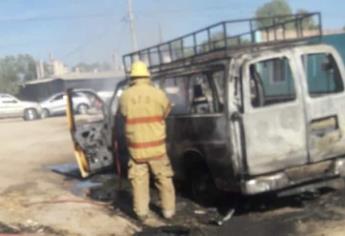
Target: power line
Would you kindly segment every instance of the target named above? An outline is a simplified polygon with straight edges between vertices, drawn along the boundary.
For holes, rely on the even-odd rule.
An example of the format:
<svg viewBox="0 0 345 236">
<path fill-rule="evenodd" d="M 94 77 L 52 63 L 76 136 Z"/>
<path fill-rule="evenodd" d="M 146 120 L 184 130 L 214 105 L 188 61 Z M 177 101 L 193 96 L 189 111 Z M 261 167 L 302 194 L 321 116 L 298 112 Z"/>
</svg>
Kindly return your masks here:
<svg viewBox="0 0 345 236">
<path fill-rule="evenodd" d="M 240 7 L 241 6 L 236 6 L 230 5 L 232 6 L 226 5 L 228 6 L 218 6 L 206 8 L 196 9 L 165 9 L 158 12 L 159 11 L 137 11 L 137 14 L 147 15 L 158 14 L 169 14 L 174 13 L 172 14 L 181 13 L 192 13 L 190 12 L 197 13 L 202 12 L 219 11 L 230 10 L 228 9 L 238 12 Z M 244 6 L 242 7 L 245 9 L 249 8 L 248 7 L 244 8 Z"/>
</svg>

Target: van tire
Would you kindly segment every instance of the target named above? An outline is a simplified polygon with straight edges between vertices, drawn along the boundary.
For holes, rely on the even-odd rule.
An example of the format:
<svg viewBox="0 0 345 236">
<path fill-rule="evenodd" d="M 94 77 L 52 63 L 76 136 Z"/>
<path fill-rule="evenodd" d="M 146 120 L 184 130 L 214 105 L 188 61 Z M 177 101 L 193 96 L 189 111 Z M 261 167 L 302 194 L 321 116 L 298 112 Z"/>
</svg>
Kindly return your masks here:
<svg viewBox="0 0 345 236">
<path fill-rule="evenodd" d="M 200 158 L 194 159 L 196 158 L 186 158 L 192 160 L 187 163 L 186 175 L 186 184 L 185 186 L 188 193 L 191 197 L 194 200 L 198 203 L 205 206 L 214 205 L 220 197 L 221 192 L 217 188 L 215 184 L 212 176 L 206 163 Z"/>
<path fill-rule="evenodd" d="M 29 121 L 38 119 L 38 113 L 36 109 L 32 108 L 29 108 L 24 110 L 23 118 L 25 121 Z"/>
<path fill-rule="evenodd" d="M 207 169 L 208 168 L 201 168 L 201 169 L 193 171 L 191 174 L 191 193 L 194 200 L 199 203 L 203 205 L 211 205 L 215 204 L 218 197 L 218 190 L 215 185 L 211 175 Z"/>
</svg>

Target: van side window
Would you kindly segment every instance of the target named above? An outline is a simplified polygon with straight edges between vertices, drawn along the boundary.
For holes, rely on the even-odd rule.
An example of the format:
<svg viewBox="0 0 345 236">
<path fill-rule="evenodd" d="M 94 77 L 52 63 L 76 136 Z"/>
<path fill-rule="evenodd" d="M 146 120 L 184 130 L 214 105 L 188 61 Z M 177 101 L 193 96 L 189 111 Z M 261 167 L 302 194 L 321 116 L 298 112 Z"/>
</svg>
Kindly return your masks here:
<svg viewBox="0 0 345 236">
<path fill-rule="evenodd" d="M 62 94 L 60 95 L 59 95 L 52 99 L 54 100 L 51 101 L 55 101 L 62 100 L 64 95 Z"/>
<path fill-rule="evenodd" d="M 201 114 L 207 114 L 223 112 L 224 106 L 225 87 L 224 78 L 224 70 L 216 70 L 214 71 L 209 71 L 191 74 L 178 77 L 167 77 L 162 81 L 161 86 L 173 104 L 171 115 Z"/>
<path fill-rule="evenodd" d="M 163 89 L 172 103 L 172 109 L 170 114 L 175 115 L 184 114 L 188 114 L 190 109 L 190 106 L 188 96 L 188 90 L 187 86 L 188 84 L 187 80 L 188 81 L 186 77 L 178 77 L 174 78 L 168 78 L 163 81 L 162 86 Z"/>
<path fill-rule="evenodd" d="M 196 74 L 194 75 L 190 78 L 189 95 L 191 99 L 190 104 L 191 102 L 191 112 L 195 114 L 207 114 L 215 112 L 214 105 L 214 95 L 211 87 L 209 81 L 208 75 L 203 73 L 201 74 Z"/>
<path fill-rule="evenodd" d="M 344 90 L 343 82 L 336 62 L 334 58 L 331 54 L 319 53 L 317 54 L 311 54 L 303 55 L 302 58 L 306 77 L 308 86 L 308 91 L 311 97 L 315 97 L 320 96 L 327 94 L 337 93 Z"/>
<path fill-rule="evenodd" d="M 280 58 L 276 58 L 262 61 L 250 65 L 250 85 L 251 103 L 254 108 L 259 107 L 282 103 L 294 100 L 296 96 L 294 80 L 289 63 L 288 59 L 284 57 Z"/>
<path fill-rule="evenodd" d="M 224 109 L 225 90 L 225 72 L 224 70 L 220 70 L 212 73 L 212 80 L 214 81 L 216 93 L 215 96 L 217 96 L 217 101 L 215 101 L 219 104 L 215 104 L 216 109 L 216 112 L 222 112 Z"/>
</svg>

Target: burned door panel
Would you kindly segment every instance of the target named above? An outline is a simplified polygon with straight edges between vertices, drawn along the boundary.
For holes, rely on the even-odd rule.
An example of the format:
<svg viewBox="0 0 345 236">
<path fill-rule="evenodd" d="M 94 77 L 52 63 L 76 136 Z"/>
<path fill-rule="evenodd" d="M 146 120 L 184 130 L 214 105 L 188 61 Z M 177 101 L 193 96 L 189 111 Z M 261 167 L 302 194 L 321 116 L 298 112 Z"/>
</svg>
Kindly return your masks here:
<svg viewBox="0 0 345 236">
<path fill-rule="evenodd" d="M 266 109 L 265 112 L 253 112 L 244 116 L 247 158 L 248 172 L 253 175 L 276 171 L 279 170 L 296 165 L 306 164 L 307 160 L 307 157 L 305 141 L 305 132 L 304 119 L 302 110 L 294 106 L 289 107 L 270 109 Z"/>
<path fill-rule="evenodd" d="M 345 129 L 345 114 L 344 110 L 345 104 L 345 99 L 342 70 L 338 67 L 342 64 L 338 54 L 332 50 L 325 50 L 323 51 L 307 51 L 302 53 L 298 59 L 302 62 L 302 66 L 305 78 L 306 85 L 304 91 L 306 99 L 307 122 L 308 130 L 307 136 L 310 160 L 312 162 L 316 162 L 330 158 L 345 155 L 345 139 L 344 135 Z"/>
<path fill-rule="evenodd" d="M 332 101 L 320 101 L 314 102 L 308 104 L 309 124 L 309 132 L 308 136 L 309 140 L 309 150 L 311 162 L 315 162 L 326 159 L 334 157 L 341 156 L 345 154 L 345 139 L 344 135 L 345 127 L 345 119 L 344 112 L 343 108 L 345 107 L 345 97 L 338 99 L 332 99 Z M 333 117 L 335 121 L 333 122 L 336 124 L 329 124 L 327 128 L 317 132 L 315 132 L 315 125 L 327 120 L 329 116 Z"/>
<path fill-rule="evenodd" d="M 300 93 L 300 87 L 296 78 L 296 70 L 295 65 L 289 54 L 273 54 L 272 55 L 257 59 L 247 63 L 243 69 L 243 80 L 245 111 L 243 115 L 243 122 L 245 139 L 246 161 L 249 175 L 255 175 L 272 172 L 290 167 L 307 163 L 306 136 L 304 108 Z"/>
<path fill-rule="evenodd" d="M 102 108 L 99 104 L 103 105 L 103 103 L 99 97 L 95 94 L 89 93 L 87 95 L 90 102 L 90 107 L 87 112 L 87 114 L 80 115 L 76 115 L 73 108 L 73 90 L 71 89 L 67 91 L 67 103 L 66 114 L 73 142 L 75 155 L 80 171 L 82 177 L 87 177 L 92 174 L 96 173 L 112 166 L 113 160 L 113 156 L 112 152 L 107 144 L 107 133 L 109 133 L 106 125 Z"/>
<path fill-rule="evenodd" d="M 311 153 L 310 153 L 312 157 L 319 156 L 319 157 L 324 156 L 337 156 L 331 152 L 337 151 L 332 147 L 334 143 L 341 142 L 342 134 L 339 128 L 338 117 L 336 116 L 331 116 L 329 117 L 324 117 L 320 119 L 316 119 L 312 120 L 309 124 L 309 128 L 310 142 Z"/>
<path fill-rule="evenodd" d="M 107 146 L 105 141 L 104 126 L 103 122 L 94 122 L 94 123 L 79 125 L 74 133 L 75 139 L 78 145 L 84 152 L 87 159 L 88 164 L 90 173 L 94 173 L 105 168 L 110 166 L 113 162 L 113 158 L 112 153 Z"/>
</svg>

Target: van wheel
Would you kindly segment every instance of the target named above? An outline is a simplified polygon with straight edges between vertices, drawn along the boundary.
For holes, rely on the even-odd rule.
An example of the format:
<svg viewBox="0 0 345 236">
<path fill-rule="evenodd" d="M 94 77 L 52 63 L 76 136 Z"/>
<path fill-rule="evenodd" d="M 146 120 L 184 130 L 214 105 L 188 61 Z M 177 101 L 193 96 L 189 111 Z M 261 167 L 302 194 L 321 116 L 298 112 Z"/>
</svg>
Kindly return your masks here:
<svg viewBox="0 0 345 236">
<path fill-rule="evenodd" d="M 206 165 L 205 164 L 201 164 L 193 167 L 194 168 L 189 169 L 188 180 L 188 189 L 191 196 L 194 200 L 200 204 L 207 206 L 209 205 L 213 205 L 216 203 L 220 196 L 220 192 L 217 188 L 214 182 L 210 172 Z"/>
<path fill-rule="evenodd" d="M 47 118 L 50 116 L 50 113 L 48 109 L 44 108 L 41 113 L 41 117 L 42 119 Z"/>
<path fill-rule="evenodd" d="M 24 114 L 23 119 L 27 121 L 34 120 L 38 118 L 38 114 L 37 110 L 33 108 L 28 108 L 30 109 L 26 109 L 24 112 Z"/>
<path fill-rule="evenodd" d="M 86 114 L 88 109 L 89 109 L 89 106 L 86 104 L 80 104 L 77 109 L 78 113 L 81 114 Z"/>
</svg>

